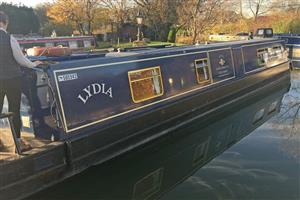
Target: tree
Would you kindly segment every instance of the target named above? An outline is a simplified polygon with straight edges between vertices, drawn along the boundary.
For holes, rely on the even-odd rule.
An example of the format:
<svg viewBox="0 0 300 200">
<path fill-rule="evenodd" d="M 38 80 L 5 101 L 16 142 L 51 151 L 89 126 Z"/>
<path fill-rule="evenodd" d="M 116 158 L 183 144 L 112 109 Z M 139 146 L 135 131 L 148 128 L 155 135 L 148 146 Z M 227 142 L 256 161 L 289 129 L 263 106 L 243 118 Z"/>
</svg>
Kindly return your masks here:
<svg viewBox="0 0 300 200">
<path fill-rule="evenodd" d="M 251 13 L 254 20 L 255 23 L 260 15 L 261 16 L 269 12 L 272 7 L 269 5 L 271 5 L 270 0 L 248 0 L 248 2 L 247 6 Z"/>
<path fill-rule="evenodd" d="M 279 0 L 272 0 L 271 3 L 272 1 L 271 7 L 273 8 L 272 10 L 276 12 L 280 11 L 293 12 L 300 12 L 300 4 L 299 0 L 283 0 L 285 1 Z"/>
<path fill-rule="evenodd" d="M 47 15 L 47 10 L 49 9 L 50 5 L 46 3 L 44 4 L 38 4 L 34 9 L 34 11 L 36 15 L 38 18 L 40 25 L 41 27 L 44 23 L 45 24 L 49 22 L 49 19 Z"/>
<path fill-rule="evenodd" d="M 212 29 L 219 21 L 222 10 L 220 9 L 223 2 L 222 0 L 184 0 L 186 1 L 181 1 L 179 6 L 177 8 L 177 15 L 179 20 L 178 20 L 180 27 L 183 27 L 187 29 L 191 33 L 192 37 L 192 42 L 195 43 L 196 41 L 200 36 L 202 34 Z"/>
<path fill-rule="evenodd" d="M 8 31 L 14 34 L 25 34 L 34 33 L 38 32 L 39 28 L 39 24 L 38 19 L 32 8 L 30 8 L 23 6 L 18 6 L 10 4 L 5 3 L 1 3 L 0 6 L 0 10 L 4 11 L 9 17 L 10 22 L 8 26 Z"/>
<path fill-rule="evenodd" d="M 153 39 L 156 40 L 166 41 L 171 26 L 177 24 L 177 14 L 176 10 L 181 0 L 134 0 L 134 1 L 136 5 L 136 11 L 139 10 L 144 17 L 145 21 L 145 24 L 150 28 L 148 29 L 153 30 L 154 35 Z"/>
<path fill-rule="evenodd" d="M 116 28 L 116 32 L 119 38 L 121 35 L 121 29 L 124 25 L 126 23 L 133 20 L 133 5 L 131 1 L 129 0 L 102 0 L 100 4 L 103 12 L 107 18 L 108 21 L 111 25 L 113 29 L 114 25 Z"/>
<path fill-rule="evenodd" d="M 274 32 L 279 33 L 300 33 L 300 2 L 297 0 L 287 0 L 285 1 L 273 0 L 272 7 L 272 12 L 270 12 L 270 15 L 273 16 L 272 25 Z"/>
<path fill-rule="evenodd" d="M 47 16 L 53 20 L 59 23 L 63 23 L 67 24 L 69 23 L 73 24 L 80 33 L 80 34 L 85 35 L 87 30 L 88 35 L 92 33 L 96 12 L 99 6 L 100 0 L 55 0 L 53 4 L 50 7 L 47 12 Z"/>
<path fill-rule="evenodd" d="M 85 0 L 83 1 L 84 5 L 84 11 L 86 18 L 88 34 L 91 35 L 93 30 L 92 27 L 95 22 L 95 18 L 97 10 L 100 0 Z"/>
<path fill-rule="evenodd" d="M 43 4 L 39 4 L 34 8 L 34 12 L 35 12 L 38 18 L 40 24 L 40 28 L 39 33 L 44 36 L 50 36 L 53 30 L 55 30 L 58 36 L 71 35 L 73 31 L 72 27 L 70 23 L 67 24 L 63 23 L 58 23 L 52 20 L 51 21 L 47 15 L 47 11 L 50 7 L 50 4 L 46 3 Z"/>
</svg>

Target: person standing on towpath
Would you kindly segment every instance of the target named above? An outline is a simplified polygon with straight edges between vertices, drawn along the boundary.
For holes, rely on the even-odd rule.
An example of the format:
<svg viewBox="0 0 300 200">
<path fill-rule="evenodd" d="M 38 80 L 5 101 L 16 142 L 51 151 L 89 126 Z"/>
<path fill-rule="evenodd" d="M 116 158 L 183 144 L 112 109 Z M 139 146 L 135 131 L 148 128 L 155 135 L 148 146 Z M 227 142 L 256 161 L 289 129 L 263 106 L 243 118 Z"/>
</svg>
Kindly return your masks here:
<svg viewBox="0 0 300 200">
<path fill-rule="evenodd" d="M 41 63 L 40 61 L 32 62 L 25 57 L 16 39 L 7 32 L 7 28 L 9 21 L 8 16 L 4 12 L 0 11 L 0 110 L 2 113 L 4 99 L 5 95 L 7 97 L 9 108 L 9 112 L 14 112 L 13 121 L 13 125 L 17 136 L 17 140 L 19 143 L 22 151 L 32 148 L 24 142 L 21 138 L 21 132 L 20 103 L 21 99 L 22 83 L 22 79 L 21 66 L 31 68 L 35 67 Z"/>
</svg>

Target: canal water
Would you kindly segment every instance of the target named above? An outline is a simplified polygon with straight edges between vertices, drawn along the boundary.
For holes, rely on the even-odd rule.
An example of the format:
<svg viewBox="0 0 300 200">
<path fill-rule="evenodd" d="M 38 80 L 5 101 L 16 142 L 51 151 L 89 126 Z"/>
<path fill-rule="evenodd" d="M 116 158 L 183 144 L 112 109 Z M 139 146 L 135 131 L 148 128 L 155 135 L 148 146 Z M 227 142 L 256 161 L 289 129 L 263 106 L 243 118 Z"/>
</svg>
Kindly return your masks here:
<svg viewBox="0 0 300 200">
<path fill-rule="evenodd" d="M 167 137 L 131 152 L 98 166 L 94 166 L 80 174 L 73 177 L 48 189 L 28 198 L 29 199 L 99 199 L 124 200 L 128 199 L 199 200 L 216 200 L 225 199 L 248 200 L 252 199 L 267 200 L 300 200 L 300 71 L 294 71 L 292 75 L 293 81 L 291 91 L 284 97 L 281 112 L 254 131 L 245 121 L 252 119 L 252 111 L 263 105 L 271 99 L 275 99 L 280 94 L 274 94 L 266 99 L 262 99 L 216 121 L 196 130 L 188 136 L 183 137 L 184 132 L 173 137 Z M 227 125 L 233 121 L 240 125 L 235 127 Z"/>
</svg>

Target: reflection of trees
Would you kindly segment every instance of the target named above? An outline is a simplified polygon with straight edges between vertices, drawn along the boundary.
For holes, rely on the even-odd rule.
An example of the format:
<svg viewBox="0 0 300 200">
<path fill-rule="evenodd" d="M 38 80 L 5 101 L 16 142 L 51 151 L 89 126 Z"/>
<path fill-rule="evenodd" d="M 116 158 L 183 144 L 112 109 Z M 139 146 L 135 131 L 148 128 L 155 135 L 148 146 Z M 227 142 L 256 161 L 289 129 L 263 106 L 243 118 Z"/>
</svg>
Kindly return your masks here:
<svg viewBox="0 0 300 200">
<path fill-rule="evenodd" d="M 282 148 L 284 151 L 289 153 L 292 157 L 300 158 L 299 140 L 300 134 L 300 71 L 293 71 L 291 75 L 292 79 L 291 89 L 285 96 L 282 102 L 281 111 L 272 123 L 274 129 L 279 131 L 284 137 L 284 142 Z"/>
</svg>

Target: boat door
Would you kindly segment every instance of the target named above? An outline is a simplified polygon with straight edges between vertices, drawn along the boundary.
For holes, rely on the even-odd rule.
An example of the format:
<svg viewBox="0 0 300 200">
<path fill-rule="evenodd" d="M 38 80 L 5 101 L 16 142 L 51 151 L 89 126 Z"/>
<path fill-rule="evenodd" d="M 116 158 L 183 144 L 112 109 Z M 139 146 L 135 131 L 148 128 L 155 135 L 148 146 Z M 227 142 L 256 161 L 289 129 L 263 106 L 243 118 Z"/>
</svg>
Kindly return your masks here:
<svg viewBox="0 0 300 200">
<path fill-rule="evenodd" d="M 234 57 L 233 56 L 233 61 L 235 64 L 235 70 L 237 77 L 240 77 L 244 75 L 244 70 L 245 66 L 244 59 L 243 48 L 239 46 L 239 47 L 232 48 L 233 53 Z"/>
</svg>

